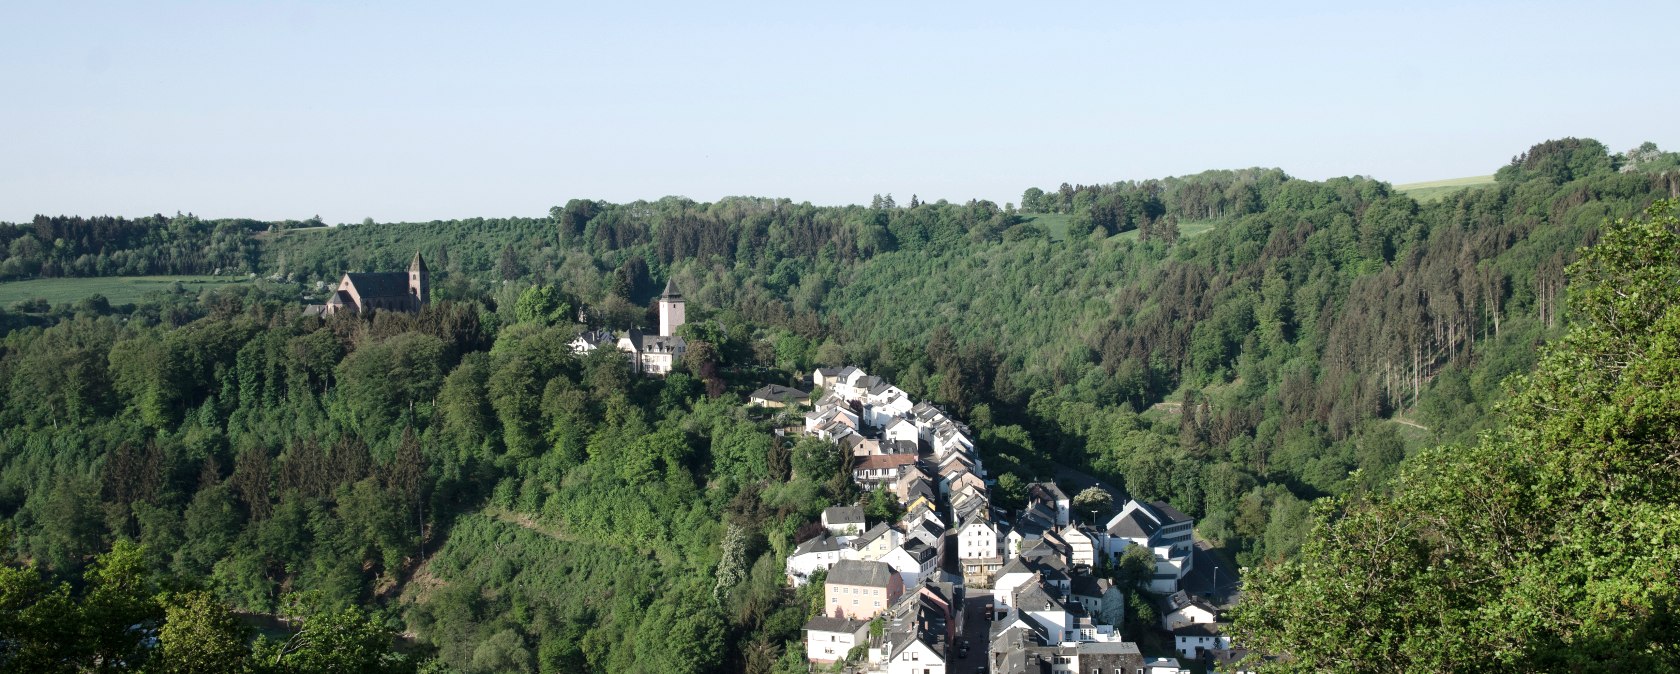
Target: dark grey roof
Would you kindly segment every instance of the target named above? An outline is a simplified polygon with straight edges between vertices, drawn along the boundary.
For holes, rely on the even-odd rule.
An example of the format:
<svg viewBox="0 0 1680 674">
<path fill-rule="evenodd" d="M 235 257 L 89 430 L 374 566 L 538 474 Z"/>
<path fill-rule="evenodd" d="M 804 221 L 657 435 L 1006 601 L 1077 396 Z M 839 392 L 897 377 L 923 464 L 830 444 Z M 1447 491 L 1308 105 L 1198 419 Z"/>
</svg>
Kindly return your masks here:
<svg viewBox="0 0 1680 674">
<path fill-rule="evenodd" d="M 905 552 L 918 562 L 924 562 L 935 556 L 936 550 L 925 543 L 920 539 L 912 539 L 903 545 Z"/>
<path fill-rule="evenodd" d="M 806 554 L 816 552 L 831 552 L 840 550 L 838 540 L 823 532 L 823 533 L 798 545 L 793 554 L 798 555 Z"/>
<path fill-rule="evenodd" d="M 864 508 L 857 506 L 833 506 L 824 509 L 823 518 L 830 524 L 847 524 L 854 523 L 861 524 L 865 522 Z"/>
<path fill-rule="evenodd" d="M 1151 519 L 1142 513 L 1142 509 L 1134 509 L 1110 526 L 1108 531 L 1112 535 L 1127 538 L 1149 538 L 1160 527 Z"/>
<path fill-rule="evenodd" d="M 793 388 L 776 384 L 769 384 L 751 393 L 749 397 L 784 403 L 808 398 L 810 393 Z"/>
<path fill-rule="evenodd" d="M 596 347 L 616 343 L 617 337 L 611 332 L 604 329 L 598 330 L 591 330 L 581 333 L 580 337 L 584 342 Z"/>
<path fill-rule="evenodd" d="M 1017 587 L 1014 593 L 1014 600 L 1013 605 L 1019 609 L 1028 611 L 1057 609 L 1065 610 L 1061 598 L 1036 582 L 1027 582 Z"/>
<path fill-rule="evenodd" d="M 1069 499 L 1053 482 L 1035 482 L 1027 485 L 1028 498 L 1031 499 L 1037 498 L 1052 502 Z"/>
<path fill-rule="evenodd" d="M 1097 578 L 1085 573 L 1079 573 L 1071 576 L 1071 594 L 1078 596 L 1093 597 L 1101 597 L 1109 587 L 1106 580 Z"/>
<path fill-rule="evenodd" d="M 875 386 L 882 381 L 880 377 L 871 375 L 860 378 L 854 385 L 855 388 L 864 389 L 866 390 Z"/>
<path fill-rule="evenodd" d="M 374 298 L 396 298 L 407 297 L 409 289 L 407 272 L 364 272 L 346 274 L 359 295 L 364 300 Z"/>
<path fill-rule="evenodd" d="M 886 588 L 894 572 L 886 563 L 877 561 L 841 560 L 829 570 L 826 582 L 830 584 L 877 587 Z"/>
<path fill-rule="evenodd" d="M 1163 501 L 1157 500 L 1149 503 L 1157 512 L 1161 518 L 1164 524 L 1175 524 L 1193 522 L 1192 518 Z"/>
<path fill-rule="evenodd" d="M 868 621 L 844 618 L 831 617 L 824 615 L 819 615 L 809 620 L 802 628 L 807 631 L 837 632 L 844 633 L 857 633 L 869 624 Z"/>
<path fill-rule="evenodd" d="M 852 546 L 856 549 L 861 549 L 873 541 L 886 533 L 891 527 L 885 522 L 879 522 L 853 541 Z"/>
<path fill-rule="evenodd" d="M 1173 630 L 1174 635 L 1180 637 L 1214 637 L 1222 635 L 1222 625 L 1215 623 L 1192 623 L 1177 628 Z"/>
<path fill-rule="evenodd" d="M 648 353 L 673 353 L 677 351 L 686 349 L 686 340 L 679 336 L 670 336 L 643 334 L 638 341 L 632 341 L 637 344 L 638 351 Z"/>
<path fill-rule="evenodd" d="M 429 273 L 429 270 L 419 251 L 417 251 L 407 271 L 413 272 L 417 271 L 423 273 Z"/>
<path fill-rule="evenodd" d="M 681 294 L 675 285 L 673 278 L 669 279 L 661 295 L 662 298 L 679 299 L 681 298 Z"/>
<path fill-rule="evenodd" d="M 919 446 L 916 441 L 906 440 L 893 440 L 888 442 L 885 448 L 890 450 L 889 453 L 904 454 L 919 453 Z"/>
<path fill-rule="evenodd" d="M 825 378 L 837 376 L 842 372 L 842 368 L 817 368 L 817 374 Z"/>
</svg>

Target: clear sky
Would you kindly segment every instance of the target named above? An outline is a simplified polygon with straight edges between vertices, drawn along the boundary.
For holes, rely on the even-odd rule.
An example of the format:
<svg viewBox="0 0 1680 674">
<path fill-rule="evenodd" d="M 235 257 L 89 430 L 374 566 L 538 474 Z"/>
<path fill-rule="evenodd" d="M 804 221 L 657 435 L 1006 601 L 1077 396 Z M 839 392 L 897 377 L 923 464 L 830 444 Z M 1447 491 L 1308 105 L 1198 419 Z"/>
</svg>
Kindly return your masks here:
<svg viewBox="0 0 1680 674">
<path fill-rule="evenodd" d="M 6 0 L 0 14 L 0 220 L 22 221 L 38 213 L 138 215 L 184 211 L 207 217 L 308 218 L 347 222 L 541 214 L 572 197 L 627 201 L 675 194 L 706 201 L 729 195 L 777 196 L 821 204 L 867 203 L 872 194 L 1016 202 L 1025 187 L 1163 177 L 1216 168 L 1276 166 L 1305 179 L 1362 173 L 1397 183 L 1486 174 L 1538 141 L 1571 135 L 1597 138 L 1619 151 L 1649 139 L 1669 150 L 1680 144 L 1680 93 L 1672 69 L 1680 2 L 1321 2 L 1088 3 L 656 2 L 627 3 L 379 2 L 99 2 Z"/>
</svg>

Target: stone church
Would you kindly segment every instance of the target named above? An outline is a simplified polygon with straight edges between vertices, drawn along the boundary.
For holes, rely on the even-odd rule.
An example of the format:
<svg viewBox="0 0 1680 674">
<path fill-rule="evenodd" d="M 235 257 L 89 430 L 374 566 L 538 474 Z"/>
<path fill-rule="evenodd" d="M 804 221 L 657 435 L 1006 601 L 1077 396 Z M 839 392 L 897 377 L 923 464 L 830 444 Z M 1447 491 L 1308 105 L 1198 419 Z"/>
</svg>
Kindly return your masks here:
<svg viewBox="0 0 1680 674">
<path fill-rule="evenodd" d="M 357 314 L 365 314 L 375 311 L 393 311 L 416 312 L 429 302 L 429 270 L 420 253 L 416 252 L 407 272 L 379 272 L 345 273 L 325 305 L 312 305 L 306 308 L 306 313 L 330 315 L 345 311 Z"/>
</svg>

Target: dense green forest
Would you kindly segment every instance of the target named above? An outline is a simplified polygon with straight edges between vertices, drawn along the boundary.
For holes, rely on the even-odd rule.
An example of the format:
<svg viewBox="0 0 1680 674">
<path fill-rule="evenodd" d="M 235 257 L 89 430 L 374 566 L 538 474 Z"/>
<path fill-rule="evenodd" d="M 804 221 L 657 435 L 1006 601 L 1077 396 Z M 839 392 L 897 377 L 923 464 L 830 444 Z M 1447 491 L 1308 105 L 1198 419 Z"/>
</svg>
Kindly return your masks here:
<svg viewBox="0 0 1680 674">
<path fill-rule="evenodd" d="M 791 382 L 815 365 L 857 364 L 970 420 L 1007 506 L 1011 486 L 1073 464 L 1198 517 L 1198 532 L 1247 566 L 1295 558 L 1314 526 L 1313 500 L 1386 493 L 1439 443 L 1467 443 L 1492 426 L 1503 379 L 1536 366 L 1536 350 L 1578 320 L 1564 299 L 1568 266 L 1608 219 L 1631 217 L 1680 188 L 1675 156 L 1651 147 L 1614 155 L 1596 141 L 1568 139 L 1538 144 L 1498 171 L 1498 182 L 1423 205 L 1365 177 L 1303 182 L 1276 170 L 1215 171 L 1181 178 L 1027 191 L 1020 207 L 877 198 L 870 206 L 820 207 L 767 198 L 609 203 L 575 199 L 539 218 L 313 227 L 175 219 L 50 218 L 0 227 L 5 277 L 238 271 L 273 280 L 115 307 L 98 301 L 0 312 L 0 513 L 13 526 L 5 597 L 61 591 L 67 616 L 95 599 L 100 561 L 116 544 L 158 598 L 146 621 L 168 628 L 183 596 L 208 597 L 241 611 L 302 617 L 348 615 L 341 621 L 418 637 L 383 663 L 477 671 L 804 671 L 795 644 L 812 603 L 782 587 L 782 557 L 821 507 L 858 496 L 821 444 L 781 445 L 738 395 L 764 381 Z M 644 306 L 668 277 L 689 297 L 691 350 L 682 372 L 662 381 L 637 378 L 612 354 L 580 360 L 568 351 L 578 311 L 612 328 L 653 324 Z M 322 320 L 298 316 L 299 301 L 347 270 L 401 270 L 417 248 L 433 262 L 435 303 L 420 314 Z M 1069 232 L 1059 241 L 1022 214 L 1068 213 Z M 260 644 L 244 654 L 253 670 L 275 660 Z M 66 666 L 91 661 L 87 645 Z"/>
<path fill-rule="evenodd" d="M 1472 441 L 1431 449 L 1408 462 L 1392 493 L 1356 495 L 1325 505 L 1299 558 L 1261 568 L 1251 575 L 1238 622 L 1245 642 L 1264 652 L 1291 654 L 1278 668 L 1290 671 L 1604 671 L 1680 671 L 1680 611 L 1680 352 L 1680 221 L 1670 200 L 1657 205 L 1646 219 L 1617 222 L 1570 270 L 1569 308 L 1579 318 L 1563 337 L 1548 346 L 1532 374 L 1510 379 L 1512 395 L 1500 409 L 1500 425 Z"/>
</svg>

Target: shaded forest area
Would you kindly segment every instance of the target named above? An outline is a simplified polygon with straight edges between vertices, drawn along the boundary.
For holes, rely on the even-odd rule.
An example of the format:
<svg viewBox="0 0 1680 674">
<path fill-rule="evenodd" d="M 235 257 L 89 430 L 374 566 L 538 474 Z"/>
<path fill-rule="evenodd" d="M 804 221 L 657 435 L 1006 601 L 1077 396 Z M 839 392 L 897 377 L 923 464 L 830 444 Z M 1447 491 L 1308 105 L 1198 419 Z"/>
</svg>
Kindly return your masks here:
<svg viewBox="0 0 1680 674">
<path fill-rule="evenodd" d="M 1573 322 L 1562 296 L 1568 263 L 1607 218 L 1632 215 L 1680 187 L 1672 153 L 1611 153 L 1593 140 L 1541 143 L 1500 171 L 1498 182 L 1422 206 L 1373 179 L 1299 181 L 1277 170 L 1216 171 L 1180 178 L 1026 192 L 1022 210 L 1072 214 L 1067 240 L 1056 242 L 1009 206 L 876 199 L 869 207 L 819 207 L 773 199 L 732 198 L 706 205 L 679 198 L 621 204 L 574 199 L 543 218 L 365 225 L 271 232 L 257 245 L 245 225 L 154 221 L 140 234 L 96 218 L 130 243 L 58 236 L 62 218 L 0 228 L 7 241 L 0 271 L 94 275 L 134 265 L 146 273 L 208 272 L 167 266 L 186 259 L 288 279 L 116 307 L 95 302 L 1 313 L 0 512 L 14 528 L 11 565 L 85 591 L 84 570 L 119 539 L 134 540 L 153 583 L 184 583 L 240 610 L 283 614 L 369 607 L 374 622 L 419 633 L 443 665 L 467 671 L 803 671 L 796 644 L 812 600 L 782 587 L 782 558 L 822 506 L 856 499 L 842 465 L 820 444 L 783 445 L 739 405 L 739 394 L 766 381 L 791 382 L 815 365 L 857 364 L 971 421 L 1008 507 L 1012 485 L 1049 475 L 1054 462 L 1084 467 L 1145 498 L 1164 498 L 1199 519 L 1199 532 L 1249 565 L 1293 556 L 1312 524 L 1307 504 L 1325 496 L 1387 491 L 1407 454 L 1484 429 L 1504 377 L 1531 369 L 1537 348 Z M 645 304 L 672 277 L 689 299 L 691 352 L 681 372 L 661 382 L 632 376 L 613 353 L 580 360 L 567 349 L 579 309 L 600 326 L 652 325 Z M 433 262 L 435 304 L 417 315 L 299 318 L 298 297 L 346 270 L 399 270 L 418 248 Z M 1215 219 L 1216 227 L 1180 237 L 1177 223 Z M 1400 412 L 1426 431 L 1391 421 Z"/>
</svg>

